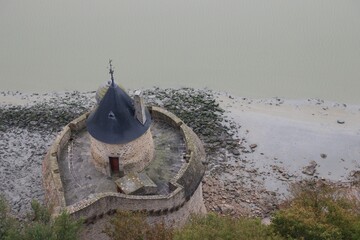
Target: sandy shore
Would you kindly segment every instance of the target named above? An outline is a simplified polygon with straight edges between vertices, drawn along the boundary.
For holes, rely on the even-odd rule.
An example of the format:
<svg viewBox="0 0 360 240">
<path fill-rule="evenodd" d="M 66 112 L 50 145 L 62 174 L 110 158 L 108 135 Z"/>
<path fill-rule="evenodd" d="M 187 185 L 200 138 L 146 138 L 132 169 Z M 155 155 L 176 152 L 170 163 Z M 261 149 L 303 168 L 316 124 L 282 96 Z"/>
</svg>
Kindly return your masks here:
<svg viewBox="0 0 360 240">
<path fill-rule="evenodd" d="M 205 203 L 209 211 L 214 211 L 226 214 L 267 217 L 288 194 L 289 185 L 305 178 L 318 178 L 345 184 L 354 181 L 360 171 L 360 106 L 340 104 L 315 99 L 289 100 L 276 98 L 266 99 L 251 99 L 232 96 L 226 93 L 219 93 L 206 90 L 181 89 L 183 99 L 201 94 L 207 96 L 203 108 L 214 99 L 224 111 L 221 115 L 221 128 L 226 129 L 227 134 L 216 139 L 215 135 L 201 131 L 200 137 L 204 141 L 208 154 L 208 168 L 203 182 Z M 43 200 L 43 191 L 41 185 L 41 163 L 47 148 L 61 126 L 49 129 L 54 123 L 47 121 L 41 129 L 33 128 L 31 124 L 25 125 L 11 125 L 3 119 L 0 123 L 0 191 L 8 200 L 15 214 L 24 215 L 29 208 L 31 199 Z M 39 95 L 35 94 L 7 93 L 2 92 L 0 96 L 0 108 L 3 112 L 15 106 L 23 107 L 46 103 L 50 106 L 61 106 L 65 109 L 73 109 L 69 118 L 91 107 L 93 103 L 93 93 L 71 93 Z M 175 104 L 174 109 L 185 108 L 177 90 L 152 89 L 146 93 L 145 98 L 148 103 L 168 107 Z M 187 124 L 198 123 L 194 128 L 199 125 L 207 125 L 208 121 L 202 124 L 203 118 L 197 118 L 196 111 L 192 115 L 196 116 Z"/>
<path fill-rule="evenodd" d="M 258 145 L 250 154 L 244 154 L 244 159 L 249 159 L 249 163 L 258 171 L 262 172 L 261 176 L 267 189 L 285 195 L 287 188 L 282 177 L 299 180 L 309 175 L 319 178 L 334 181 L 346 182 L 351 181 L 354 173 L 359 170 L 360 164 L 360 106 L 340 104 L 311 99 L 303 100 L 286 100 L 277 98 L 264 100 L 239 98 L 233 98 L 220 93 L 218 100 L 222 108 L 226 109 L 226 114 L 234 121 L 241 126 L 238 133 L 239 138 L 245 138 L 248 142 Z"/>
</svg>

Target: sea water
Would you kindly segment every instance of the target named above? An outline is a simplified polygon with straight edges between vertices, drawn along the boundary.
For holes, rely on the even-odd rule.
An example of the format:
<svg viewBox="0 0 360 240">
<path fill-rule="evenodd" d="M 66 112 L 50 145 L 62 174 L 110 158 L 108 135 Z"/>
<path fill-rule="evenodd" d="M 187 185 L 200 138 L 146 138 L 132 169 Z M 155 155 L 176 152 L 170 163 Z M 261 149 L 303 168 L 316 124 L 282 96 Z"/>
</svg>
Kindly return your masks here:
<svg viewBox="0 0 360 240">
<path fill-rule="evenodd" d="M 0 91 L 9 90 L 16 90 L 28 92 L 39 92 L 73 90 L 87 91 L 94 90 L 109 78 L 108 69 L 108 60 L 112 58 L 115 69 L 115 80 L 125 87 L 132 89 L 151 86 L 208 88 L 247 97 L 318 98 L 342 102 L 360 104 L 360 2 L 348 0 L 291 0 L 155 0 L 89 1 L 71 0 L 56 1 L 36 0 L 29 1 L 15 0 L 0 0 Z"/>
</svg>

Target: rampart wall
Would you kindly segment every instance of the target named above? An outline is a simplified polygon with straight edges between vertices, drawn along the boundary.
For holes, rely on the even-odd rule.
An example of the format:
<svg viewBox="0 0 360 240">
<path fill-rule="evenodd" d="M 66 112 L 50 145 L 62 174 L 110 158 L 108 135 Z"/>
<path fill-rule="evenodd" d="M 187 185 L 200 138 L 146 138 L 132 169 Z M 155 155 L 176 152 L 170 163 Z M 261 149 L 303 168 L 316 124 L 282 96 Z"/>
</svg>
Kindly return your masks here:
<svg viewBox="0 0 360 240">
<path fill-rule="evenodd" d="M 167 195 L 128 195 L 112 192 L 107 192 L 89 195 L 87 198 L 69 206 L 66 205 L 63 186 L 61 180 L 58 162 L 62 150 L 71 137 L 72 133 L 82 130 L 86 127 L 86 120 L 89 114 L 87 113 L 69 123 L 57 137 L 46 156 L 43 162 L 43 177 L 46 201 L 48 206 L 52 207 L 54 216 L 64 210 L 68 211 L 74 218 L 83 218 L 88 222 L 92 222 L 106 214 L 112 214 L 119 210 L 125 210 L 147 212 L 151 221 L 158 221 L 163 220 L 168 224 L 178 226 L 183 224 L 191 214 L 198 214 L 205 213 L 206 211 L 203 201 L 201 181 L 203 177 L 205 169 L 202 163 L 205 159 L 205 152 L 201 142 L 194 132 L 177 117 L 173 114 L 163 109 L 156 107 L 149 108 L 153 118 L 163 120 L 175 128 L 179 129 L 184 138 L 187 152 L 185 157 L 186 162 L 175 177 L 169 181 L 173 191 Z"/>
</svg>

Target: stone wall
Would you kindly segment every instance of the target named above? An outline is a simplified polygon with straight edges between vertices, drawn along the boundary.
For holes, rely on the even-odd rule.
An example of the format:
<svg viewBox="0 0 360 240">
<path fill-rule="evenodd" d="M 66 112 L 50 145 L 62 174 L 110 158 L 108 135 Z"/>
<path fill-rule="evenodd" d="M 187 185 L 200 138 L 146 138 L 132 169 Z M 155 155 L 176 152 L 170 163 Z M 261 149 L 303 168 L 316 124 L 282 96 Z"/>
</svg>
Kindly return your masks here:
<svg viewBox="0 0 360 240">
<path fill-rule="evenodd" d="M 207 212 L 203 201 L 202 186 L 200 183 L 192 196 L 187 200 L 186 200 L 183 189 L 181 186 L 169 195 L 165 196 L 158 195 L 152 196 L 145 196 L 127 195 L 119 193 L 107 193 L 95 194 L 84 200 L 70 206 L 66 207 L 66 211 L 76 219 L 83 218 L 85 219 L 85 223 L 92 223 L 101 218 L 106 214 L 111 215 L 119 211 L 129 211 L 146 213 L 148 216 L 148 221 L 151 223 L 158 222 L 163 222 L 168 226 L 175 227 L 179 227 L 184 225 L 191 215 L 196 214 L 203 214 Z"/>
<path fill-rule="evenodd" d="M 68 124 L 68 125 L 72 131 L 77 132 L 75 131 L 79 131 L 85 128 L 86 126 L 86 120 L 90 114 L 90 112 L 86 113 L 77 118 Z"/>
<path fill-rule="evenodd" d="M 127 195 L 120 193 L 110 192 L 94 194 L 85 199 L 66 208 L 71 215 L 77 218 L 93 219 L 102 214 L 110 213 L 117 210 L 136 211 L 147 212 L 153 215 L 161 215 L 173 208 L 179 207 L 184 204 L 184 193 L 180 185 L 176 190 L 167 195 L 149 195 L 145 196 L 133 195 Z"/>
<path fill-rule="evenodd" d="M 175 115 L 172 113 L 166 110 L 159 107 L 158 107 L 153 106 L 149 108 L 151 115 L 154 119 L 158 119 L 163 121 L 169 124 L 173 127 L 177 129 L 183 124 L 183 121 Z"/>
<path fill-rule="evenodd" d="M 149 214 L 148 220 L 151 222 L 164 222 L 168 226 L 174 227 L 178 227 L 183 226 L 192 215 L 197 214 L 205 214 L 206 210 L 203 199 L 202 188 L 202 184 L 199 184 L 196 190 L 193 194 L 191 198 L 187 201 L 179 208 L 173 208 L 168 210 L 165 214 L 158 216 Z"/>
<path fill-rule="evenodd" d="M 124 144 L 109 144 L 103 143 L 90 136 L 91 144 L 91 151 L 93 162 L 95 166 L 98 170 L 106 175 L 111 176 L 111 173 L 109 161 L 109 157 L 118 157 L 120 161 L 119 162 L 120 171 L 122 171 L 126 174 L 134 171 L 139 172 L 143 170 L 150 162 L 153 158 L 154 154 L 154 144 L 153 140 L 152 135 L 149 128 L 142 136 L 138 138 L 131 142 Z"/>
<path fill-rule="evenodd" d="M 66 210 L 75 218 L 85 218 L 87 222 L 92 222 L 106 214 L 116 213 L 117 209 L 124 210 L 148 212 L 149 216 L 149 221 L 160 221 L 164 220 L 168 225 L 177 226 L 181 226 L 188 218 L 192 214 L 196 214 L 205 213 L 206 211 L 203 201 L 201 181 L 204 173 L 204 167 L 201 161 L 205 161 L 205 153 L 201 142 L 194 132 L 173 114 L 155 106 L 149 109 L 153 118 L 162 120 L 174 127 L 180 130 L 184 138 L 187 151 L 186 162 L 175 177 L 169 181 L 173 191 L 167 195 L 154 195 L 148 196 L 127 195 L 119 193 L 111 192 L 95 194 L 90 194 L 87 198 L 72 205 L 66 207 L 62 184 L 59 172 L 57 160 L 63 148 L 71 136 L 71 131 L 78 131 L 84 128 L 86 119 L 89 114 L 84 114 L 67 125 L 54 142 L 44 160 L 43 167 L 44 186 L 48 205 L 53 206 L 53 214 L 57 214 L 61 210 Z"/>
<path fill-rule="evenodd" d="M 153 117 L 164 121 L 168 123 L 179 130 L 184 138 L 186 145 L 186 164 L 184 164 L 176 176 L 172 180 L 173 184 L 175 181 L 184 187 L 185 195 L 187 197 L 191 196 L 201 182 L 205 171 L 205 167 L 202 162 L 205 162 L 205 151 L 203 145 L 201 141 L 195 133 L 179 118 L 175 115 L 161 108 L 157 107 L 151 107 L 150 111 Z"/>
<path fill-rule="evenodd" d="M 175 177 L 174 180 L 182 186 L 184 187 L 185 191 L 185 195 L 187 198 L 191 196 L 201 182 L 203 178 L 205 171 L 205 167 L 202 162 L 205 162 L 205 151 L 202 144 L 200 140 L 197 136 L 187 125 L 184 124 L 179 127 L 184 137 L 186 144 L 187 152 L 185 158 L 187 163 L 178 173 Z"/>
<path fill-rule="evenodd" d="M 63 186 L 60 175 L 58 161 L 62 150 L 69 140 L 73 131 L 77 131 L 83 129 L 85 126 L 88 113 L 82 115 L 67 125 L 63 129 L 56 138 L 45 157 L 42 164 L 43 185 L 45 192 L 45 201 L 47 205 L 54 213 L 58 212 L 66 206 Z"/>
</svg>

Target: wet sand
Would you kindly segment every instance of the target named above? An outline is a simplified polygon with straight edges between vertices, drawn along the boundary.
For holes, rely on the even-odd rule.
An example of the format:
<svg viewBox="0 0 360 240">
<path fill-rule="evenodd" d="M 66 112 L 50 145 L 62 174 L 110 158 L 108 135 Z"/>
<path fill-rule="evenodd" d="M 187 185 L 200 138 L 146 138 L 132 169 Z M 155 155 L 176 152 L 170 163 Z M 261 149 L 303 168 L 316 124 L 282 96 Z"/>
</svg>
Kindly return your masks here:
<svg viewBox="0 0 360 240">
<path fill-rule="evenodd" d="M 250 153 L 244 153 L 244 158 L 249 159 L 249 164 L 258 171 L 262 173 L 260 177 L 264 182 L 266 189 L 273 191 L 286 196 L 288 186 L 284 182 L 289 179 L 298 180 L 310 176 L 317 178 L 343 182 L 351 181 L 353 175 L 360 167 L 360 106 L 333 103 L 315 99 L 299 100 L 288 100 L 276 98 L 270 99 L 258 99 L 230 98 L 224 94 L 218 96 L 219 105 L 226 110 L 226 114 L 234 121 L 241 126 L 238 133 L 239 140 L 245 138 L 248 143 L 257 145 Z"/>
</svg>

